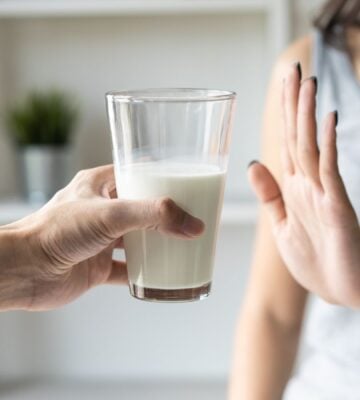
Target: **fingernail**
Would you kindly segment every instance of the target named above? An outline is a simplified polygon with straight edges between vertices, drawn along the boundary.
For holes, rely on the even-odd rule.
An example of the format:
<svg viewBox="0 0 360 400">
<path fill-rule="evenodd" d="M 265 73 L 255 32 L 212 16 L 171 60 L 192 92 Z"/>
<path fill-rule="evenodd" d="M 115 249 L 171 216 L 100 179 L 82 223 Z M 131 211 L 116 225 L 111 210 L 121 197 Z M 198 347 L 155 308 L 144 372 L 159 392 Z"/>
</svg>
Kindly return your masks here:
<svg viewBox="0 0 360 400">
<path fill-rule="evenodd" d="M 318 83 L 317 78 L 316 76 L 312 76 L 304 80 L 302 84 L 303 84 L 308 81 L 311 80 L 312 80 L 315 88 L 315 96 L 317 93 Z"/>
<path fill-rule="evenodd" d="M 250 161 L 247 168 L 249 168 L 254 164 L 259 162 L 257 160 L 254 160 Z"/>
<path fill-rule="evenodd" d="M 315 94 L 317 94 L 318 84 L 318 82 L 317 77 L 313 76 L 312 78 L 314 82 L 315 90 Z"/>
<path fill-rule="evenodd" d="M 199 219 L 187 214 L 184 219 L 181 229 L 184 234 L 191 236 L 196 236 L 200 234 L 204 231 L 204 227 L 205 227 L 204 223 Z"/>
<path fill-rule="evenodd" d="M 300 62 L 295 62 L 294 65 L 296 67 L 298 74 L 299 79 L 301 82 L 302 76 L 302 71 Z"/>
<path fill-rule="evenodd" d="M 336 110 L 332 113 L 334 113 L 335 124 L 335 128 L 338 124 L 338 111 Z"/>
<path fill-rule="evenodd" d="M 318 83 L 317 78 L 318 77 L 313 76 L 309 78 L 309 79 L 313 80 L 315 88 L 315 94 L 317 94 Z"/>
</svg>

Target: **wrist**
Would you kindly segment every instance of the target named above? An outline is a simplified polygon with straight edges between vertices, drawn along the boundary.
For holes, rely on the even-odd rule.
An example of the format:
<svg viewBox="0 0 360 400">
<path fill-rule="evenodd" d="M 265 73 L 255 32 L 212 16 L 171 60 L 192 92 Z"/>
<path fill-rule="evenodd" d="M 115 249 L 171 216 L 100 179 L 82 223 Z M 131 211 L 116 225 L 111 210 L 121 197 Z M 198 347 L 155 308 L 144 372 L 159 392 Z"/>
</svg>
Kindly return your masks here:
<svg viewBox="0 0 360 400">
<path fill-rule="evenodd" d="M 31 303 L 33 295 L 33 282 L 30 261 L 31 263 L 29 240 L 29 232 L 18 226 L 9 225 L 0 228 L 0 311 L 20 309 L 28 309 Z"/>
</svg>

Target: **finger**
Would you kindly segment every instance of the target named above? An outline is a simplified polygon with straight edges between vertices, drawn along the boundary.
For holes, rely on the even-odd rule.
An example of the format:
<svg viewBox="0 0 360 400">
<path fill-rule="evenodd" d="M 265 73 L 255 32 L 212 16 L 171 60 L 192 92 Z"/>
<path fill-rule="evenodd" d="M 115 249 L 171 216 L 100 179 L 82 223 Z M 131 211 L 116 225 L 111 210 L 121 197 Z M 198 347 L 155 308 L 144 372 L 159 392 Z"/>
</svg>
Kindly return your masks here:
<svg viewBox="0 0 360 400">
<path fill-rule="evenodd" d="M 128 282 L 128 276 L 127 267 L 125 262 L 113 260 L 112 262 L 112 266 L 111 271 L 105 283 L 108 284 L 127 284 Z"/>
<path fill-rule="evenodd" d="M 253 162 L 248 169 L 248 174 L 250 182 L 258 198 L 268 211 L 271 219 L 274 224 L 277 225 L 283 222 L 286 218 L 286 212 L 280 188 L 274 177 L 265 166 L 258 162 Z"/>
<path fill-rule="evenodd" d="M 116 198 L 117 196 L 115 179 L 114 168 L 113 164 L 103 166 L 99 167 L 93 169 L 93 186 L 95 193 L 107 198 Z"/>
<path fill-rule="evenodd" d="M 198 236 L 203 233 L 205 227 L 203 222 L 199 219 L 191 215 L 181 208 L 172 200 L 168 198 L 160 198 L 148 200 L 120 200 L 116 199 L 103 201 L 96 208 L 100 208 L 97 215 L 100 221 L 104 233 L 107 237 L 115 239 L 130 231 L 144 229 L 157 230 L 161 232 L 185 238 L 193 238 Z"/>
<path fill-rule="evenodd" d="M 98 195 L 102 197 L 110 198 L 115 189 L 115 182 L 114 169 L 112 164 L 101 166 L 95 168 L 87 169 L 79 171 L 76 175 L 71 183 L 72 185 L 76 185 L 77 191 L 81 193 L 83 197 L 90 197 L 94 195 Z"/>
<path fill-rule="evenodd" d="M 288 144 L 286 137 L 286 128 L 285 105 L 285 81 L 283 81 L 282 90 L 282 94 L 281 98 L 282 104 L 282 125 L 283 127 L 281 137 L 281 161 L 284 172 L 285 172 L 291 175 L 294 173 L 294 166 L 292 162 L 289 149 Z"/>
<path fill-rule="evenodd" d="M 336 111 L 329 114 L 325 120 L 323 136 L 322 137 L 320 157 L 320 179 L 323 187 L 326 193 L 335 199 L 348 199 L 344 185 L 338 168 L 336 140 L 336 128 L 338 116 L 337 111 Z"/>
<path fill-rule="evenodd" d="M 308 177 L 316 183 L 320 183 L 319 174 L 319 153 L 316 136 L 317 136 L 316 119 L 315 113 L 316 105 L 315 97 L 317 88 L 317 82 L 316 77 L 311 77 L 303 82 L 300 89 L 298 109 L 297 128 L 297 158 L 302 171 Z"/>
<path fill-rule="evenodd" d="M 298 101 L 299 91 L 301 79 L 301 68 L 300 63 L 294 63 L 290 69 L 288 74 L 285 79 L 284 84 L 284 104 L 285 126 L 286 133 L 285 134 L 287 144 L 289 151 L 290 157 L 295 170 L 299 169 L 298 168 L 296 149 L 297 137 L 297 123 Z"/>
</svg>

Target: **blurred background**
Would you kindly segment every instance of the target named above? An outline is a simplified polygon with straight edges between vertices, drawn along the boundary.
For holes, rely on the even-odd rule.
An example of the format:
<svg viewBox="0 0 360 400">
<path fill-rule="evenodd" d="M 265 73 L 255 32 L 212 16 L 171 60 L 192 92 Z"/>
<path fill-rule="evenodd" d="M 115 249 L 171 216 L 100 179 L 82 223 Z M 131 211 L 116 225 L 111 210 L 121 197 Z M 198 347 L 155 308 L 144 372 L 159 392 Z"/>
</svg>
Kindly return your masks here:
<svg viewBox="0 0 360 400">
<path fill-rule="evenodd" d="M 236 90 L 238 100 L 225 202 L 218 244 L 217 259 L 212 296 L 203 302 L 184 304 L 151 304 L 132 299 L 125 287 L 102 287 L 91 291 L 73 304 L 52 312 L 40 313 L 13 312 L 0 314 L 0 399 L 185 399 L 225 399 L 227 378 L 230 365 L 233 333 L 248 273 L 256 216 L 256 206 L 245 177 L 248 161 L 258 157 L 262 109 L 268 76 L 276 56 L 289 42 L 309 29 L 311 17 L 322 1 L 261 0 L 0 0 L 0 224 L 11 222 L 35 210 L 53 189 L 50 182 L 65 183 L 77 170 L 111 162 L 111 145 L 105 110 L 104 93 L 109 90 L 154 87 L 198 87 Z M 33 136 L 45 120 L 57 127 L 46 139 Z"/>
</svg>

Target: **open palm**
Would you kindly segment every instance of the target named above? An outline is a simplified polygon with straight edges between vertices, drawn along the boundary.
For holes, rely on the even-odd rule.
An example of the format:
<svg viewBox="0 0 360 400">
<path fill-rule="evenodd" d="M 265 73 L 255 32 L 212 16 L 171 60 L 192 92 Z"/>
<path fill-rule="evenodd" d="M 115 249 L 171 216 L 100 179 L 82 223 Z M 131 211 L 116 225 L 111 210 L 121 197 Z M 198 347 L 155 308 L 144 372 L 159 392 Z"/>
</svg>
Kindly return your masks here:
<svg viewBox="0 0 360 400">
<path fill-rule="evenodd" d="M 325 120 L 320 151 L 317 144 L 317 129 L 315 113 L 316 78 L 311 78 L 301 82 L 298 65 L 293 65 L 284 81 L 283 95 L 284 132 L 282 150 L 283 179 L 280 187 L 268 169 L 260 163 L 253 163 L 249 169 L 249 178 L 258 197 L 267 208 L 271 218 L 275 240 L 279 251 L 289 270 L 297 281 L 307 289 L 316 293 L 329 301 L 356 307 L 360 306 L 360 231 L 357 217 L 348 197 L 338 169 L 337 159 L 336 138 L 337 112 L 330 113 Z"/>
</svg>

